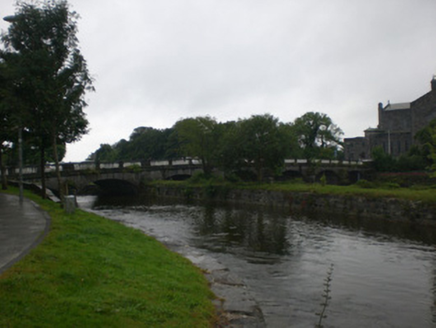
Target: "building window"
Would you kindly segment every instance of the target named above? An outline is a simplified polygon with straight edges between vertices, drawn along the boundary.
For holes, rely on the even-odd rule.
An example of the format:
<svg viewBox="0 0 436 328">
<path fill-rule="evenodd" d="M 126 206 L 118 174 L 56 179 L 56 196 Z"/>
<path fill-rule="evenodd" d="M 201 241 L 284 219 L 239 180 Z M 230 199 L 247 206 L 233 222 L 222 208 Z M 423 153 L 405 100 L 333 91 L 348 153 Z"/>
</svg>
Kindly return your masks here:
<svg viewBox="0 0 436 328">
<path fill-rule="evenodd" d="M 397 143 L 398 147 L 398 154 L 401 154 L 401 142 L 399 139 Z"/>
<path fill-rule="evenodd" d="M 405 151 L 407 152 L 409 149 L 409 145 L 407 140 L 405 140 Z"/>
</svg>

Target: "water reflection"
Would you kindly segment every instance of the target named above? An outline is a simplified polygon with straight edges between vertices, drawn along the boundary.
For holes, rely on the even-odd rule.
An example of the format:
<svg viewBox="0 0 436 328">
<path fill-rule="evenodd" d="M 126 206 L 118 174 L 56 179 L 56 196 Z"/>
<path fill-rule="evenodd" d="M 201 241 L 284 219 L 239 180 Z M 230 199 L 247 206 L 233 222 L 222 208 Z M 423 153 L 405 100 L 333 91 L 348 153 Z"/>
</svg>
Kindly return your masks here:
<svg viewBox="0 0 436 328">
<path fill-rule="evenodd" d="M 266 216 L 263 211 L 240 210 L 229 207 L 223 209 L 210 204 L 203 207 L 203 213 L 194 218 L 199 234 L 206 237 L 213 237 L 215 245 L 218 241 L 223 245 L 244 247 L 255 252 L 264 252 L 281 255 L 288 253 L 289 244 L 287 240 L 287 221 L 285 217 L 276 215 L 271 215 Z"/>
<path fill-rule="evenodd" d="M 334 263 L 331 290 L 332 299 L 327 311 L 328 319 L 323 323 L 325 327 L 433 327 L 435 323 L 436 277 L 435 233 L 433 229 L 404 224 L 330 216 L 312 217 L 292 216 L 285 211 L 274 211 L 263 208 L 220 206 L 210 204 L 203 206 L 170 204 L 172 203 L 148 204 L 138 199 L 128 199 L 127 203 L 118 198 L 114 200 L 100 199 L 95 204 L 99 214 L 115 219 L 142 230 L 169 244 L 194 247 L 217 259 L 245 280 L 261 307 L 269 327 L 313 327 L 317 320 L 315 313 L 319 310 L 326 270 Z"/>
</svg>

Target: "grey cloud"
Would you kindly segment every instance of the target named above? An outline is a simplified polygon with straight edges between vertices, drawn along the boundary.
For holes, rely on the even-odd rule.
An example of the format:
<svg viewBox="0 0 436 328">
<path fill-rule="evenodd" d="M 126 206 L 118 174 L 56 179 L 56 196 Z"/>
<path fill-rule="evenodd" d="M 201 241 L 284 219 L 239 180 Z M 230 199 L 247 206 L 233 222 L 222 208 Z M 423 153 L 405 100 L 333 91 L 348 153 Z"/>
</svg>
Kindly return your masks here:
<svg viewBox="0 0 436 328">
<path fill-rule="evenodd" d="M 364 1 L 330 0 L 278 0 L 272 1 L 250 0 L 163 0 L 133 0 L 128 3 L 114 0 L 69 0 L 73 7 L 82 17 L 79 23 L 79 40 L 90 69 L 96 79 L 96 93 L 89 96 L 88 116 L 93 131 L 80 142 L 69 147 L 67 160 L 82 160 L 100 144 L 126 138 L 135 127 L 145 125 L 162 128 L 171 126 L 178 118 L 202 115 L 210 115 L 222 121 L 268 112 L 285 121 L 291 121 L 308 111 L 326 112 L 350 137 L 361 134 L 363 129 L 376 123 L 376 106 L 379 101 L 403 102 L 413 100 L 429 90 L 429 82 L 436 69 L 436 45 L 434 41 L 436 2 L 429 0 L 370 0 Z M 11 4 L 1 3 L 0 12 L 11 12 Z"/>
</svg>

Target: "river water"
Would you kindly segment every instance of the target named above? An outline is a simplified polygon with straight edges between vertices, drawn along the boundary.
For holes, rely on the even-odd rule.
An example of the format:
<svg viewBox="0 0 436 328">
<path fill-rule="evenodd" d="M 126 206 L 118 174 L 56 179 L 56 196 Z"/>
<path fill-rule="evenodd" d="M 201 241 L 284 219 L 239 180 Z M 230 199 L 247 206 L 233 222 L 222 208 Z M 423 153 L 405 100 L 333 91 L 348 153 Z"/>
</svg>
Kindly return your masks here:
<svg viewBox="0 0 436 328">
<path fill-rule="evenodd" d="M 144 204 L 136 200 L 102 200 L 87 196 L 78 198 L 80 206 L 106 217 L 139 229 L 176 249 L 186 248 L 214 258 L 243 280 L 254 297 L 263 313 L 267 327 L 315 327 L 321 312 L 326 279 L 331 278 L 328 295 L 330 299 L 322 323 L 325 327 L 436 327 L 436 275 L 435 230 L 427 228 L 423 229 L 384 222 L 374 226 L 374 222 L 320 216 L 315 218 L 299 217 L 291 215 L 285 211 L 276 211 L 253 207 L 226 207 L 214 205 Z"/>
</svg>

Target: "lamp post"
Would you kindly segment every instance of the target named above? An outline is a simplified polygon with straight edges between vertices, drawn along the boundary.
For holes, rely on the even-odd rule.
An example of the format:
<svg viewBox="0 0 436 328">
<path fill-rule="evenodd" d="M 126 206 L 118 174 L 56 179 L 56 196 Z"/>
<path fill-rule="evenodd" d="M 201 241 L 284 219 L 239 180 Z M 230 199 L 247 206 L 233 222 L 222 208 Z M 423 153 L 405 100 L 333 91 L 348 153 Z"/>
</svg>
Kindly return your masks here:
<svg viewBox="0 0 436 328">
<path fill-rule="evenodd" d="M 21 124 L 18 128 L 18 151 L 19 171 L 19 204 L 22 205 L 23 203 L 23 158 L 22 139 L 22 129 Z"/>
<path fill-rule="evenodd" d="M 23 160 L 22 139 L 22 128 L 21 123 L 18 127 L 18 148 L 19 180 L 19 204 L 22 205 L 23 203 Z M 12 15 L 2 18 L 7 22 L 12 23 L 16 21 L 17 17 L 13 15 Z"/>
</svg>

